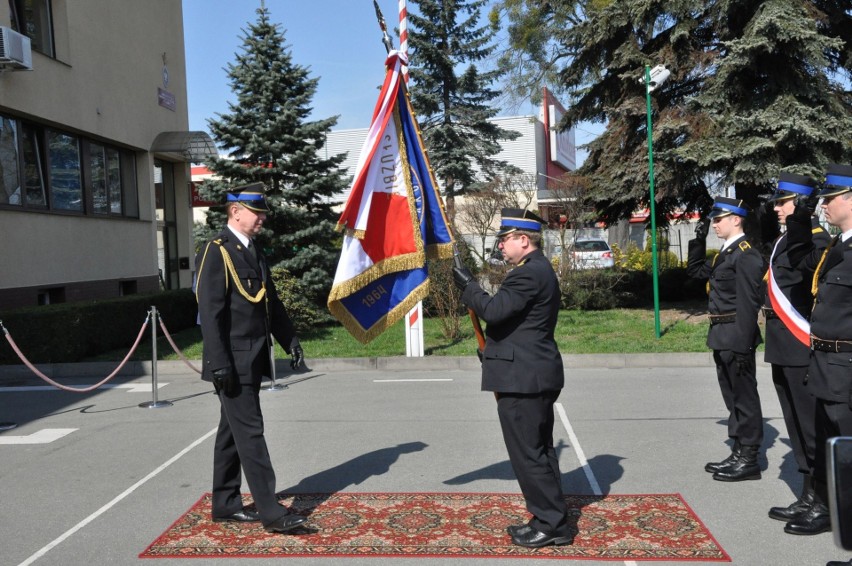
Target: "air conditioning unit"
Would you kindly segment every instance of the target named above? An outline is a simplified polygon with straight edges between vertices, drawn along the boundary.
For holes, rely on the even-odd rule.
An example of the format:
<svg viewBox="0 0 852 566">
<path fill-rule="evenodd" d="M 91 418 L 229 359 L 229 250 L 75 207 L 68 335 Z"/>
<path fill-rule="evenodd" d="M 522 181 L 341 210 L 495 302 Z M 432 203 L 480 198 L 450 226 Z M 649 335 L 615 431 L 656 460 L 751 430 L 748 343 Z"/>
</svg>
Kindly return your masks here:
<svg viewBox="0 0 852 566">
<path fill-rule="evenodd" d="M 0 68 L 13 69 L 32 70 L 32 59 L 31 42 L 30 38 L 7 27 L 0 26 Z"/>
</svg>

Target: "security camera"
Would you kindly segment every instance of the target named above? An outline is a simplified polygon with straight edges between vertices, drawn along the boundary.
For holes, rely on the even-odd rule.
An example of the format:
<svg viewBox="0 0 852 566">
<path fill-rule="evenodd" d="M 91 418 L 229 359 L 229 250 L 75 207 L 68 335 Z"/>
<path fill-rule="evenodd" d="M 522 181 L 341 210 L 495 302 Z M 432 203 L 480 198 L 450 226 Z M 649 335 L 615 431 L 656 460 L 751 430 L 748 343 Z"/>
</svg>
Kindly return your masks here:
<svg viewBox="0 0 852 566">
<path fill-rule="evenodd" d="M 648 83 L 648 92 L 653 92 L 656 88 L 664 83 L 670 75 L 672 73 L 663 65 L 657 65 L 650 70 L 650 79 Z M 640 84 L 645 84 L 645 78 L 643 73 L 643 77 L 639 79 Z"/>
</svg>

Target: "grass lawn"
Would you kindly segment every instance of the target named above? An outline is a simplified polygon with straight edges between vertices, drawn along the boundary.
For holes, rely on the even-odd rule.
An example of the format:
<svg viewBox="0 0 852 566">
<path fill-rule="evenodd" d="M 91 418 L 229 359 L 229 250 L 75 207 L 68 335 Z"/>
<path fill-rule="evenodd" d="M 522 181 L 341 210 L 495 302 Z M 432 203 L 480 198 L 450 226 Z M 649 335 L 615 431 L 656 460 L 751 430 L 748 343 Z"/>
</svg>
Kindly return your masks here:
<svg viewBox="0 0 852 566">
<path fill-rule="evenodd" d="M 609 353 L 707 352 L 705 343 L 707 328 L 706 306 L 701 302 L 682 305 L 662 305 L 661 310 L 661 338 L 655 338 L 653 309 L 617 309 L 605 311 L 560 311 L 556 337 L 560 350 L 564 354 Z M 404 323 L 400 322 L 367 345 L 361 345 L 340 325 L 314 329 L 299 335 L 307 358 L 350 357 L 381 357 L 405 355 Z M 460 356 L 475 355 L 476 343 L 469 320 L 462 318 L 462 337 L 453 341 L 443 336 L 439 320 L 425 319 L 424 336 L 426 355 Z M 173 339 L 189 359 L 201 359 L 201 332 L 197 327 L 173 334 Z M 178 359 L 158 327 L 158 359 Z M 150 341 L 142 342 L 134 356 L 135 360 L 150 360 Z M 115 351 L 93 358 L 97 360 L 121 360 L 127 351 Z M 276 357 L 287 357 L 279 345 Z"/>
</svg>

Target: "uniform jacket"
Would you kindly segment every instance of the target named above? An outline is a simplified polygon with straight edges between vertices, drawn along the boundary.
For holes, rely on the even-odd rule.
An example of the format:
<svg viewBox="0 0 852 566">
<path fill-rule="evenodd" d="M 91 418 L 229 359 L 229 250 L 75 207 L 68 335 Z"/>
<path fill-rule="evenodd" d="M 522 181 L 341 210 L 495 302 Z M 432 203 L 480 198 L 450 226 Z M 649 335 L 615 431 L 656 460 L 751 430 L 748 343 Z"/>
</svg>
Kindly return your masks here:
<svg viewBox="0 0 852 566">
<path fill-rule="evenodd" d="M 267 336 L 271 333 L 288 353 L 296 334 L 293 325 L 276 292 L 265 261 L 261 253 L 259 263 L 250 250 L 244 247 L 227 227 L 213 240 L 206 244 L 196 257 L 196 290 L 203 341 L 203 358 L 202 379 L 212 382 L 212 371 L 230 367 L 238 373 L 241 383 L 259 384 L 262 376 L 269 375 L 270 356 Z M 230 257 L 234 270 L 246 294 L 255 297 L 265 283 L 266 297 L 254 304 L 243 296 L 226 266 L 220 248 L 224 249 Z"/>
<path fill-rule="evenodd" d="M 708 310 L 711 315 L 736 313 L 735 322 L 710 325 L 708 333 L 707 346 L 715 350 L 729 350 L 739 353 L 749 353 L 762 341 L 757 321 L 758 311 L 763 298 L 762 283 L 764 272 L 764 262 L 762 256 L 746 239 L 742 238 L 730 246 L 712 260 L 706 260 L 706 239 L 690 239 L 688 253 L 688 273 L 690 277 L 709 280 L 709 293 Z"/>
<path fill-rule="evenodd" d="M 852 341 L 852 240 L 843 242 L 837 237 L 832 240 L 830 248 L 819 270 L 817 281 L 817 291 L 810 317 L 812 335 L 824 340 L 837 340 Z M 828 352 L 813 349 L 808 374 L 808 388 L 818 398 L 830 401 L 849 403 L 852 398 L 852 352 Z M 793 260 L 800 260 L 799 267 L 809 274 L 813 273 L 822 260 L 823 252 L 816 247 L 809 227 L 788 217 L 787 223 L 791 249 L 790 254 Z"/>
<path fill-rule="evenodd" d="M 524 258 L 520 264 L 509 272 L 498 291 L 492 297 L 475 282 L 469 283 L 462 294 L 462 301 L 487 323 L 485 348 L 483 354 L 482 390 L 509 393 L 536 393 L 561 390 L 564 384 L 564 376 L 562 359 L 554 338 L 561 298 L 558 281 L 550 263 L 539 250 L 535 250 Z"/>
<path fill-rule="evenodd" d="M 778 240 L 771 261 L 774 276 L 779 289 L 787 298 L 796 311 L 806 318 L 809 318 L 813 302 L 811 291 L 811 277 L 792 263 L 788 251 L 788 236 L 785 232 Z M 765 329 L 766 335 L 765 362 L 786 366 L 805 366 L 809 365 L 810 351 L 809 346 L 797 340 L 778 317 L 766 319 Z M 828 245 L 830 238 L 816 218 L 812 218 L 813 242 L 817 249 L 822 250 Z M 768 291 L 765 294 L 764 307 L 772 308 Z"/>
</svg>

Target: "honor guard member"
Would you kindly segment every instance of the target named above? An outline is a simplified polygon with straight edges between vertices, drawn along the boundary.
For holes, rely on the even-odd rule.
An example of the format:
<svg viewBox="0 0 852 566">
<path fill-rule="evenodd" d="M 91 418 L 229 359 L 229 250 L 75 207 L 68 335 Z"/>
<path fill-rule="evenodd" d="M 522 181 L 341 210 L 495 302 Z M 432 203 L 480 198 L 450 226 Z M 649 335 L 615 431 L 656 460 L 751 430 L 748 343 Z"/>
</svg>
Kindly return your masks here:
<svg viewBox="0 0 852 566">
<path fill-rule="evenodd" d="M 810 344 L 806 333 L 799 328 L 809 317 L 813 299 L 810 291 L 811 281 L 791 260 L 788 253 L 788 235 L 784 232 L 773 246 L 766 278 L 766 294 L 763 308 L 766 338 L 764 361 L 771 363 L 773 383 L 781 406 L 785 424 L 799 472 L 803 475 L 802 490 L 797 500 L 786 507 L 772 507 L 768 512 L 770 518 L 788 522 L 805 514 L 814 503 L 812 476 L 815 453 L 815 439 L 814 420 L 816 401 L 807 390 L 806 379 L 810 355 Z M 810 177 L 782 172 L 775 192 L 769 199 L 781 225 L 786 226 L 788 217 L 794 212 L 797 201 L 808 200 L 817 190 L 818 182 Z M 821 251 L 828 245 L 830 239 L 826 231 L 820 227 L 818 219 L 811 215 L 810 222 L 814 245 Z"/>
<path fill-rule="evenodd" d="M 203 362 L 202 379 L 212 382 L 220 403 L 220 419 L 214 449 L 212 515 L 213 521 L 260 522 L 268 532 L 285 532 L 303 523 L 305 518 L 292 513 L 278 502 L 275 486 L 275 476 L 264 435 L 264 426 L 259 397 L 262 375 L 270 375 L 272 335 L 292 357 L 291 365 L 294 369 L 302 363 L 303 353 L 290 318 L 276 292 L 265 259 L 252 240 L 261 230 L 269 210 L 264 196 L 262 184 L 257 183 L 231 190 L 227 196 L 227 226 L 200 251 L 195 260 L 197 277 L 196 290 L 203 341 Z M 241 497 L 241 466 L 258 512 L 244 509 Z"/>
<path fill-rule="evenodd" d="M 811 354 L 807 377 L 807 389 L 816 398 L 815 419 L 815 452 L 813 481 L 816 499 L 808 512 L 786 523 L 785 532 L 800 535 L 813 535 L 832 530 L 827 500 L 826 440 L 832 437 L 852 435 L 852 166 L 832 165 L 828 168 L 824 187 L 817 195 L 822 198 L 821 206 L 827 222 L 841 231 L 823 251 L 818 250 L 813 237 L 810 221 L 812 210 L 807 203 L 800 203 L 787 221 L 790 259 L 802 258 L 801 267 L 807 271 L 813 271 L 811 291 L 814 299 L 810 320 Z"/>
<path fill-rule="evenodd" d="M 493 297 L 485 292 L 466 268 L 453 268 L 454 280 L 462 292 L 462 301 L 487 323 L 486 343 L 482 356 L 482 390 L 495 392 L 497 411 L 510 461 L 532 519 L 525 525 L 509 526 L 508 531 L 514 544 L 532 548 L 573 543 L 574 534 L 568 523 L 568 510 L 563 494 L 557 454 L 553 444 L 554 404 L 564 384 L 563 362 L 554 337 L 561 300 L 559 284 L 552 266 L 540 249 L 543 220 L 533 213 L 522 209 L 504 208 L 497 240 L 505 261 L 513 267 Z"/>
<path fill-rule="evenodd" d="M 721 481 L 757 480 L 762 476 L 757 456 L 763 439 L 762 414 L 756 379 L 755 348 L 761 341 L 757 318 L 762 299 L 761 285 L 764 273 L 764 262 L 759 252 L 745 238 L 743 223 L 747 215 L 747 209 L 741 200 L 717 196 L 708 218 L 701 222 L 696 230 L 696 238 L 689 242 L 688 257 L 688 273 L 690 277 L 708 280 L 709 310 L 710 326 L 706 344 L 712 349 L 722 396 L 728 412 L 728 435 L 733 442 L 732 453 L 720 462 L 710 462 L 704 468 L 713 474 L 713 479 Z M 710 221 L 716 234 L 724 242 L 722 248 L 710 261 L 706 257 L 706 237 Z"/>
</svg>

